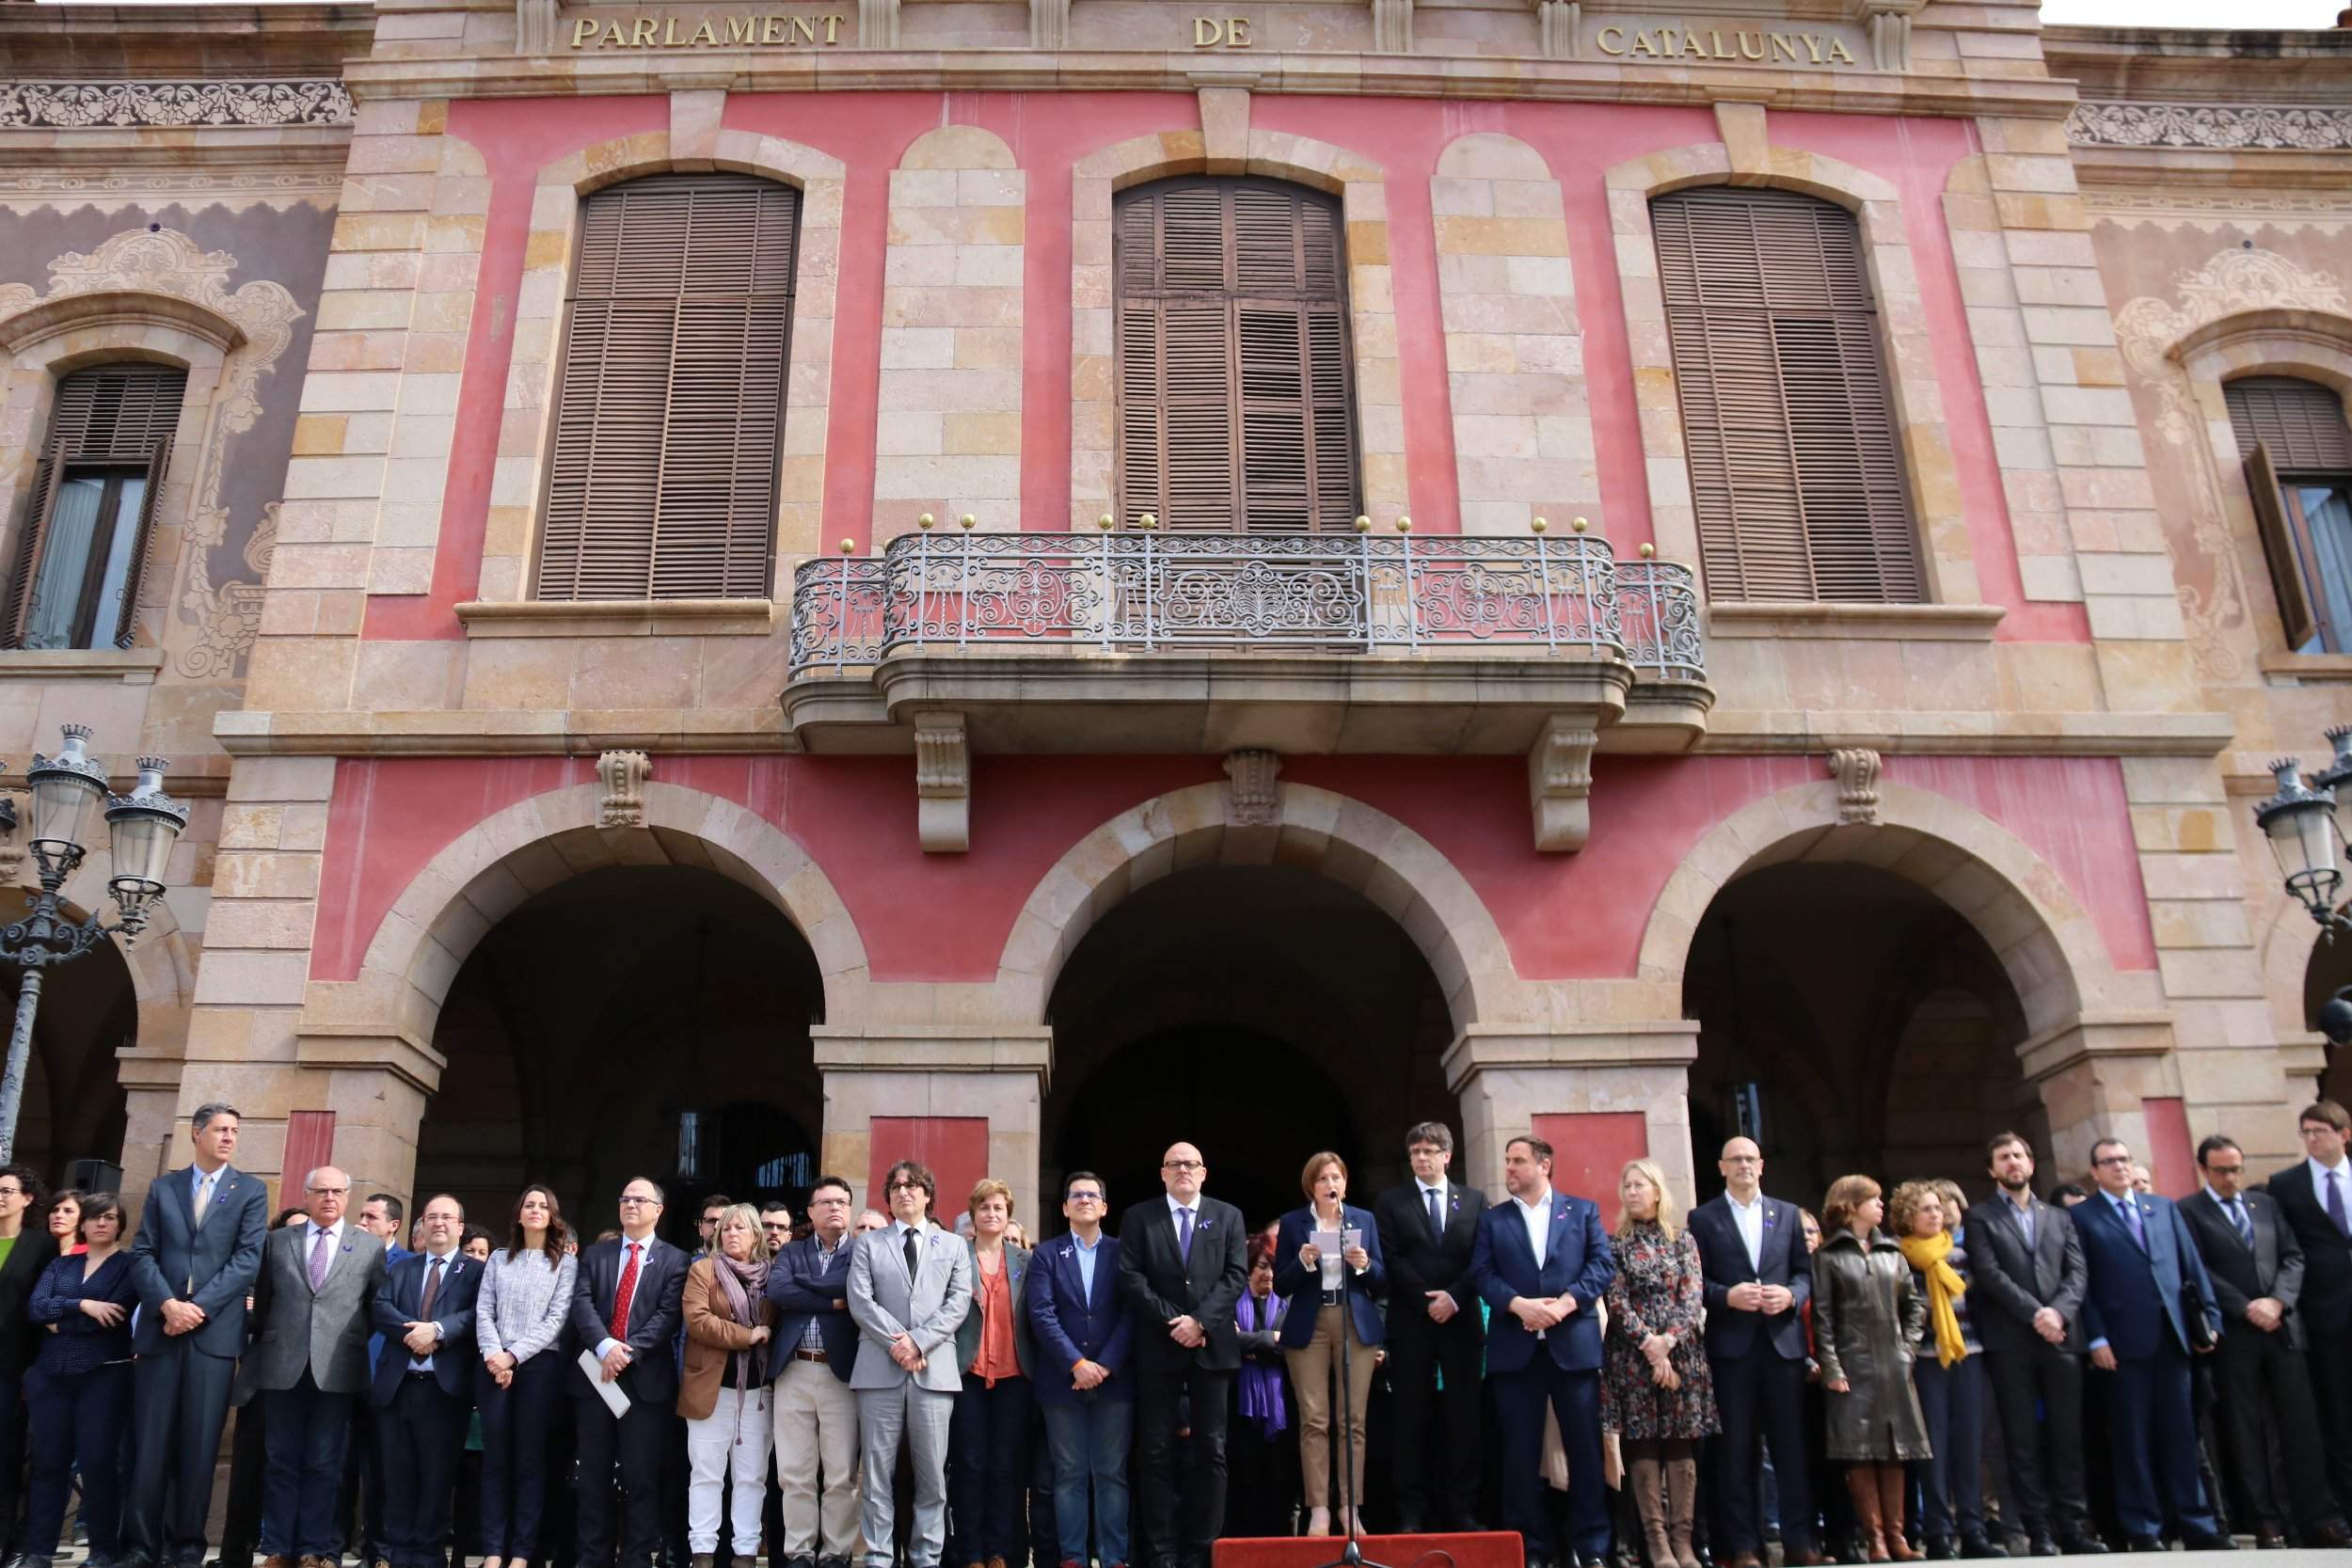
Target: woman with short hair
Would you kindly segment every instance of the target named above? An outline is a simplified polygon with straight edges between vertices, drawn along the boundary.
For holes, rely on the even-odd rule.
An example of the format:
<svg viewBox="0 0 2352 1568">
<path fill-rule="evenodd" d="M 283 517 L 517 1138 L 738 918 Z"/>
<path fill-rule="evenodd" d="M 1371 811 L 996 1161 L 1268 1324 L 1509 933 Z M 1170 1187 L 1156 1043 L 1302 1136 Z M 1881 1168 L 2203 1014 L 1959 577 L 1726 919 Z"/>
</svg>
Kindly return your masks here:
<svg viewBox="0 0 2352 1568">
<path fill-rule="evenodd" d="M 990 1177 L 975 1184 L 967 1203 L 973 1267 L 973 1304 L 956 1333 L 956 1364 L 962 1377 L 950 1420 L 951 1516 L 961 1557 L 969 1563 L 999 1568 L 1026 1551 L 1022 1506 L 1028 1474 L 1025 1444 L 1031 1407 L 1034 1349 L 1025 1304 L 1025 1287 L 1033 1252 L 1012 1238 L 1012 1190 L 1003 1181 Z"/>
<path fill-rule="evenodd" d="M 1840 1177 L 1828 1191 L 1821 1215 L 1826 1239 L 1813 1260 L 1813 1300 L 1817 1352 L 1826 1396 L 1828 1458 L 1843 1463 L 1869 1561 L 1910 1560 L 1917 1557 L 1904 1534 L 1905 1464 L 1931 1459 L 1933 1452 L 1910 1374 L 1927 1317 L 1927 1297 L 1909 1261 L 1880 1227 L 1885 1210 L 1879 1183 L 1865 1175 Z"/>
<path fill-rule="evenodd" d="M 1279 1335 L 1299 1410 L 1302 1491 L 1310 1510 L 1307 1535 L 1349 1533 L 1348 1517 L 1361 1532 L 1360 1507 L 1366 1452 L 1364 1418 L 1386 1327 L 1377 1305 L 1388 1286 L 1375 1215 L 1345 1202 L 1349 1171 L 1340 1154 L 1327 1150 L 1311 1155 L 1301 1172 L 1301 1187 L 1310 1204 L 1281 1217 L 1276 1244 L 1274 1291 L 1287 1301 Z M 1343 1443 L 1352 1453 L 1352 1465 L 1335 1466 L 1332 1462 L 1333 1390 L 1345 1354 Z M 1318 1245 L 1318 1237 L 1338 1246 Z"/>
<path fill-rule="evenodd" d="M 1661 1167 L 1645 1158 L 1625 1164 L 1619 1181 L 1620 1215 L 1611 1242 L 1618 1271 L 1609 1289 L 1601 1387 L 1602 1428 L 1618 1435 L 1628 1485 L 1643 1523 L 1651 1568 L 1700 1568 L 1694 1543 L 1698 1441 L 1721 1431 L 1702 1335 L 1704 1279 L 1696 1241 L 1684 1226 Z"/>
<path fill-rule="evenodd" d="M 723 1512 L 731 1523 L 733 1558 L 746 1562 L 758 1555 L 771 1433 L 768 1354 L 774 1309 L 766 1293 L 771 1255 L 753 1204 L 730 1203 L 717 1214 L 706 1253 L 691 1265 L 680 1300 L 686 1344 L 675 1410 L 686 1421 L 689 1464 L 688 1535 L 693 1568 L 712 1568 L 723 1514 L 722 1491 L 729 1493 Z"/>
</svg>

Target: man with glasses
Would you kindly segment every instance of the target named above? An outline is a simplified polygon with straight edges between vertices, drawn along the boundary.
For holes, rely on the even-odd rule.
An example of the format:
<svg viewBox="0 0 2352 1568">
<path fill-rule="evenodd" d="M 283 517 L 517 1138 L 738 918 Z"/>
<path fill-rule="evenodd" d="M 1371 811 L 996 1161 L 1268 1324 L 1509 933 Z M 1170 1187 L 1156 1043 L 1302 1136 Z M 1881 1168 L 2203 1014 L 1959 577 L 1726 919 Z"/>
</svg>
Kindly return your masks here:
<svg viewBox="0 0 2352 1568">
<path fill-rule="evenodd" d="M 485 1266 L 463 1255 L 464 1212 L 456 1197 L 444 1192 L 429 1198 L 420 1215 L 422 1249 L 390 1267 L 373 1311 L 387 1346 L 376 1366 L 372 1390 L 387 1499 L 383 1544 L 392 1568 L 439 1568 L 459 1458 L 464 1451 L 477 1361 L 476 1306 Z"/>
<path fill-rule="evenodd" d="M 910 1454 L 915 1497 L 905 1560 L 911 1568 L 937 1568 L 944 1548 L 946 1513 L 946 1469 L 955 1396 L 961 1387 L 953 1341 L 974 1297 L 974 1253 L 969 1245 L 930 1220 L 936 1180 L 927 1166 L 901 1160 L 885 1176 L 885 1196 L 894 1214 L 891 1227 L 861 1236 L 850 1250 L 847 1310 L 860 1331 L 850 1385 L 856 1392 L 864 1473 L 863 1523 L 867 1568 L 892 1568 L 897 1524 L 893 1484 L 902 1446 Z"/>
<path fill-rule="evenodd" d="M 1029 1276 L 1025 1305 L 1036 1347 L 1035 1389 L 1048 1435 L 1054 1481 L 1054 1507 L 1060 1568 L 1083 1568 L 1091 1560 L 1111 1568 L 1128 1562 L 1129 1493 L 1127 1468 L 1133 1424 L 1133 1380 L 1127 1372 L 1135 1328 L 1119 1291 L 1120 1242 L 1102 1234 L 1107 1201 L 1107 1186 L 1098 1174 L 1081 1169 L 1067 1177 L 1062 1211 L 1071 1229 L 1040 1248 Z M 1089 1555 L 1089 1489 L 1095 1539 Z"/>
<path fill-rule="evenodd" d="M 582 1250 L 569 1315 L 570 1354 L 593 1353 L 601 1381 L 616 1385 L 628 1402 L 617 1418 L 584 1376 L 573 1376 L 578 1466 L 577 1560 L 580 1568 L 611 1568 L 616 1534 L 613 1518 L 614 1470 L 617 1462 L 622 1515 L 618 1531 L 621 1568 L 649 1568 L 659 1545 L 662 1440 L 677 1392 L 678 1368 L 675 1348 L 689 1258 L 655 1234 L 663 1208 L 663 1191 L 647 1178 L 628 1181 L 619 1200 L 620 1237 Z"/>
<path fill-rule="evenodd" d="M 2300 1111 L 2297 1124 L 2306 1160 L 2273 1176 L 2265 1185 L 2301 1245 L 2305 1267 L 2300 1314 L 2308 1339 L 2307 1357 L 2327 1440 L 2326 1460 L 2336 1508 L 2352 1513 L 2352 1164 L 2346 1161 L 2347 1137 L 2352 1135 L 2352 1118 L 2338 1102 L 2322 1099 Z"/>
<path fill-rule="evenodd" d="M 215 1468 L 238 1357 L 245 1349 L 247 1299 L 258 1278 L 268 1215 L 267 1183 L 230 1165 L 242 1121 L 234 1107 L 209 1101 L 190 1116 L 196 1159 L 190 1166 L 168 1172 L 150 1188 L 131 1253 L 134 1283 L 141 1299 L 135 1334 L 134 1459 L 125 1496 L 122 1568 L 195 1567 L 202 1562 Z M 170 1515 L 164 1514 L 167 1489 L 173 1501 Z"/>
<path fill-rule="evenodd" d="M 2083 1320 L 2091 1364 L 2111 1376 L 2106 1392 L 2116 1511 L 2131 1550 L 2158 1550 L 2169 1522 L 2189 1550 L 2225 1550 L 2235 1544 L 2221 1529 L 2199 1473 L 2198 1425 L 2192 1398 L 2192 1354 L 2211 1352 L 2223 1328 L 2215 1293 L 2185 1222 L 2170 1200 L 2134 1190 L 2130 1149 L 2122 1141 L 2106 1137 L 2092 1145 L 2092 1172 L 2098 1190 L 2074 1212 L 2088 1271 Z"/>
<path fill-rule="evenodd" d="M 782 1494 L 782 1533 L 771 1537 L 771 1568 L 850 1568 L 858 1539 L 857 1464 L 859 1433 L 857 1401 L 850 1386 L 857 1348 L 857 1327 L 847 1311 L 852 1191 L 847 1178 L 820 1175 L 809 1196 L 810 1236 L 790 1242 L 788 1213 L 771 1209 L 761 1220 L 782 1217 L 785 1232 L 771 1266 L 766 1292 L 777 1310 L 771 1339 L 775 1473 Z"/>
<path fill-rule="evenodd" d="M 1133 1324 L 1138 1460 L 1136 1482 L 1152 1568 L 1206 1568 L 1226 1513 L 1226 1442 L 1230 1386 L 1242 1362 L 1236 1307 L 1248 1281 L 1246 1224 L 1238 1208 L 1203 1196 L 1207 1167 L 1197 1147 L 1182 1141 L 1168 1148 L 1160 1165 L 1165 1195 L 1131 1207 L 1119 1227 L 1118 1277 Z M 1180 1411 L 1187 1398 L 1192 1465 L 1186 1480 L 1191 1517 L 1179 1525 L 1176 1450 Z"/>
<path fill-rule="evenodd" d="M 29 1166 L 11 1164 L 0 1167 L 0 1558 L 12 1558 L 18 1543 L 12 1538 L 18 1514 L 25 1422 L 22 1386 L 40 1341 L 28 1315 L 31 1291 L 56 1253 L 41 1231 L 27 1225 L 42 1193 L 37 1175 Z"/>
<path fill-rule="evenodd" d="M 348 1433 L 369 1383 L 368 1348 L 372 1306 L 385 1279 L 384 1246 L 377 1237 L 344 1222 L 350 1179 L 335 1166 L 310 1170 L 304 1184 L 308 1220 L 269 1233 L 253 1295 L 262 1334 L 246 1361 L 240 1399 L 261 1398 L 265 1407 L 265 1475 L 260 1535 L 265 1568 L 319 1568 L 338 1562 L 344 1544 L 338 1509 Z"/>
<path fill-rule="evenodd" d="M 2254 1515 L 2258 1546 L 2285 1548 L 2285 1526 L 2291 1519 L 2308 1547 L 2343 1547 L 2352 1543 L 2328 1482 L 2325 1453 L 2303 1349 L 2302 1319 L 2297 1309 L 2306 1278 L 2302 1247 L 2270 1195 L 2244 1190 L 2245 1156 L 2235 1140 L 2217 1134 L 2206 1137 L 2197 1149 L 2202 1185 L 2179 1205 L 2219 1300 L 2226 1326 L 2216 1359 L 2215 1378 L 2231 1469 Z"/>
</svg>

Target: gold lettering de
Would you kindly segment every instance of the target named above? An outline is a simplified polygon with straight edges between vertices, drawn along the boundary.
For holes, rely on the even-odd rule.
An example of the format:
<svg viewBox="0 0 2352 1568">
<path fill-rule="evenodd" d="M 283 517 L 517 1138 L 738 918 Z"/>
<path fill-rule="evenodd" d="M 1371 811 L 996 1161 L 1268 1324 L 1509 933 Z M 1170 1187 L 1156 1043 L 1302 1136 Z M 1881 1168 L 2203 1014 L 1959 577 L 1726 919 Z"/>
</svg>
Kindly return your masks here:
<svg viewBox="0 0 2352 1568">
<path fill-rule="evenodd" d="M 1854 65 L 1855 57 L 1844 40 L 1826 34 L 1735 31 L 1728 35 L 1719 28 L 1684 24 L 1638 29 L 1613 24 L 1601 28 L 1595 40 L 1600 53 L 1607 56 L 1657 61 L 1688 59 L 1822 65 Z M 1213 46 L 1205 35 L 1197 35 L 1197 47 Z"/>
<path fill-rule="evenodd" d="M 838 45 L 843 15 L 735 14 L 715 16 L 707 12 L 698 18 L 637 16 L 627 22 L 581 18 L 574 22 L 570 41 L 573 49 L 692 49 Z"/>
<path fill-rule="evenodd" d="M 1252 24 L 1249 19 L 1235 17 L 1224 18 L 1199 16 L 1194 19 L 1194 48 L 1200 49 L 1222 47 L 1239 49 L 1246 49 L 1254 46 L 1250 31 Z"/>
</svg>

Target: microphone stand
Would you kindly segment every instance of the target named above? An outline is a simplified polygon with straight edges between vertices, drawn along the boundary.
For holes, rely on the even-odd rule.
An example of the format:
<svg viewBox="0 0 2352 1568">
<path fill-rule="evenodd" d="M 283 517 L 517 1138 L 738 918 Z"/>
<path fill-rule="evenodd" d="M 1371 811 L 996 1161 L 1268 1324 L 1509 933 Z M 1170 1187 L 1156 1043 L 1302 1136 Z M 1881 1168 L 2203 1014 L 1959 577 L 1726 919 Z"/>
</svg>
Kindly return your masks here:
<svg viewBox="0 0 2352 1568">
<path fill-rule="evenodd" d="M 1342 1323 L 1340 1327 L 1338 1362 L 1343 1435 L 1342 1491 L 1346 1499 L 1346 1531 L 1341 1557 L 1316 1568 L 1388 1568 L 1383 1564 L 1365 1559 L 1360 1549 L 1358 1524 L 1360 1504 L 1354 1474 L 1355 1450 L 1352 1412 L 1352 1379 L 1350 1375 L 1349 1346 L 1353 1334 L 1349 1299 L 1353 1271 L 1343 1255 L 1341 1261 Z M 1338 1227 L 1344 1251 L 1345 1213 L 1343 1203 Z"/>
</svg>

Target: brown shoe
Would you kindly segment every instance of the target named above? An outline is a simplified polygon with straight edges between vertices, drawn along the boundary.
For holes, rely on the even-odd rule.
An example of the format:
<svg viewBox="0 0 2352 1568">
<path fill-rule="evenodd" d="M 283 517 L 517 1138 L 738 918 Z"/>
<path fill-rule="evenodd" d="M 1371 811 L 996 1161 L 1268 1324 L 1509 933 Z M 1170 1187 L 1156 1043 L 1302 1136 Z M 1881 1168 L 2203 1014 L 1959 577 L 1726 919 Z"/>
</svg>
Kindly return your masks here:
<svg viewBox="0 0 2352 1568">
<path fill-rule="evenodd" d="M 1846 1479 L 1857 1523 L 1857 1529 L 1867 1560 L 1873 1563 L 1889 1562 L 1876 1466 L 1865 1464 L 1850 1464 L 1846 1469 Z"/>
<path fill-rule="evenodd" d="M 262 1568 L 295 1568 L 295 1559 L 287 1555 L 280 1554 L 264 1557 L 262 1560 Z M 306 1568 L 308 1560 L 304 1560 Z"/>
<path fill-rule="evenodd" d="M 1007 1568 L 1007 1560 L 1001 1556 L 992 1556 L 985 1560 L 985 1568 Z"/>
<path fill-rule="evenodd" d="M 1922 1556 L 1910 1545 L 1905 1528 L 1906 1473 L 1900 1464 L 1880 1464 L 1876 1468 L 1884 1538 L 1890 1558 L 1897 1561 L 1912 1561 Z"/>
</svg>

